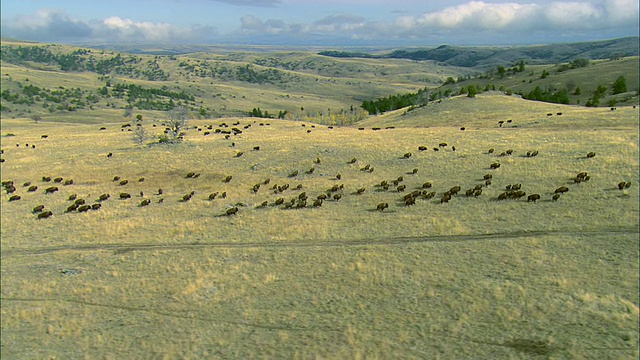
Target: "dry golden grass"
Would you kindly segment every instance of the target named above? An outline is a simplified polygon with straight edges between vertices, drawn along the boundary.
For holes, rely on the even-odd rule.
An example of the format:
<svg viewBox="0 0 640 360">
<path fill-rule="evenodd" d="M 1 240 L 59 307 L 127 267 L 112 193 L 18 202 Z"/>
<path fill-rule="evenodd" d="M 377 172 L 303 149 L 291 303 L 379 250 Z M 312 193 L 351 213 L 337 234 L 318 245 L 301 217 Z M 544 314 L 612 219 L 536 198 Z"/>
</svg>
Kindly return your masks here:
<svg viewBox="0 0 640 360">
<path fill-rule="evenodd" d="M 638 109 L 626 108 L 610 111 L 525 102 L 506 97 L 481 95 L 466 109 L 467 99 L 452 99 L 448 111 L 420 109 L 396 118 L 372 118 L 357 126 L 336 128 L 267 119 L 226 119 L 191 121 L 184 143 L 176 146 L 136 146 L 119 124 L 90 125 L 44 122 L 36 124 L 27 119 L 2 120 L 2 180 L 14 180 L 21 200 L 12 202 L 2 194 L 2 356 L 8 358 L 456 358 L 638 358 Z M 312 200 L 335 184 L 345 184 L 341 201 L 326 201 L 322 207 L 287 210 L 271 205 L 278 197 L 293 198 L 304 190 Z M 449 204 L 439 204 L 441 193 L 458 184 L 463 191 L 479 183 L 485 173 L 493 174 L 493 183 L 477 198 L 456 195 Z M 112 194 L 99 211 L 64 214 L 72 192 L 92 203 L 102 193 Z M 220 134 L 205 135 L 192 127 L 239 121 L 243 133 L 226 141 Z M 430 180 L 437 197 L 406 208 L 401 196 Z M 527 194 L 540 193 L 541 201 L 495 200 L 507 184 L 521 183 Z M 42 175 L 75 180 L 55 194 L 45 195 Z M 406 192 L 382 191 L 374 185 L 403 176 Z M 30 209 L 41 203 L 54 212 L 53 218 L 38 221 Z M 270 188 L 276 184 L 304 185 L 277 195 Z M 556 202 L 550 201 L 554 190 L 563 184 L 571 189 Z M 585 170 L 592 179 L 575 185 L 572 177 Z M 227 199 L 206 200 L 213 191 L 227 191 Z M 240 207 L 237 216 L 221 216 L 231 205 Z M 253 194 L 250 187 L 268 178 L 272 181 Z M 21 184 L 30 181 L 40 189 L 28 194 Z M 145 127 L 160 134 L 161 125 L 145 120 Z M 153 203 L 139 208 L 141 190 Z M 622 192 L 615 186 L 624 179 L 633 185 Z M 112 181 L 115 174 L 130 182 L 123 187 Z M 515 121 L 499 129 L 497 120 L 511 118 Z M 131 192 L 133 199 L 118 200 L 119 192 Z M 381 201 L 391 205 L 383 213 L 375 210 Z M 188 203 L 179 200 L 192 190 L 196 193 Z M 202 174 L 196 179 L 184 178 L 191 171 Z M 375 169 L 370 173 L 359 170 L 368 163 Z M 495 160 L 502 164 L 498 170 L 488 170 Z M 539 150 L 538 157 L 524 157 L 531 150 Z M 439 142 L 448 142 L 448 146 L 435 153 Z M 498 156 L 507 149 L 515 150 L 512 156 Z M 353 194 L 360 186 L 367 189 L 361 196 Z M 390 125 L 396 129 L 370 130 Z M 270 206 L 256 208 L 264 200 Z"/>
</svg>

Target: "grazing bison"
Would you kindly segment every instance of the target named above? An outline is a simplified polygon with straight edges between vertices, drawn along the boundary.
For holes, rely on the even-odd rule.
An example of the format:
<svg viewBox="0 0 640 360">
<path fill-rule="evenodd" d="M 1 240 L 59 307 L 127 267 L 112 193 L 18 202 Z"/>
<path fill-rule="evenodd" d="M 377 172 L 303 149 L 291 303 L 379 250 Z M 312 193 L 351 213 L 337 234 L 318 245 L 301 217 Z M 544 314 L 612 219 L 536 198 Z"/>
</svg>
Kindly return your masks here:
<svg viewBox="0 0 640 360">
<path fill-rule="evenodd" d="M 91 209 L 91 205 L 81 205 L 83 206 L 79 206 L 77 209 L 78 212 L 86 212 Z"/>
<path fill-rule="evenodd" d="M 564 193 L 569 191 L 568 187 L 564 186 L 562 186 L 560 187 L 556 189 L 555 188 L 554 194 L 559 194 Z"/>
<path fill-rule="evenodd" d="M 150 199 L 145 199 L 143 200 L 142 200 L 139 206 L 142 207 L 147 206 L 152 203 Z"/>
<path fill-rule="evenodd" d="M 451 199 L 451 195 L 444 195 L 441 199 L 440 201 L 441 205 L 442 203 L 446 203 L 450 201 Z"/>
<path fill-rule="evenodd" d="M 229 176 L 226 176 L 223 180 L 224 183 L 228 183 L 232 180 L 233 176 L 231 175 L 227 175 Z"/>
<path fill-rule="evenodd" d="M 54 193 L 59 190 L 58 187 L 49 187 L 45 189 L 45 194 L 50 194 Z"/>
<path fill-rule="evenodd" d="M 412 153 L 410 152 L 408 152 L 403 155 L 404 158 L 408 158 L 412 156 Z"/>
<path fill-rule="evenodd" d="M 426 182 L 422 184 L 422 188 L 430 188 L 432 187 L 432 183 L 430 182 Z"/>
<path fill-rule="evenodd" d="M 83 199 L 77 199 L 73 202 L 77 205 L 83 205 L 87 202 Z"/>
<path fill-rule="evenodd" d="M 595 152 L 589 152 L 586 156 L 586 158 L 591 158 L 595 157 L 596 153 L 595 155 Z"/>
<path fill-rule="evenodd" d="M 413 197 L 407 197 L 409 198 L 405 199 L 405 205 L 408 206 L 415 205 L 415 198 Z"/>
<path fill-rule="evenodd" d="M 45 206 L 43 205 L 39 205 L 35 207 L 34 207 L 32 211 L 34 213 L 39 213 L 43 211 Z"/>
<path fill-rule="evenodd" d="M 279 198 L 274 202 L 274 206 L 275 204 L 276 206 L 284 204 L 284 198 Z"/>
<path fill-rule="evenodd" d="M 483 180 L 487 180 L 492 179 L 492 174 L 486 174 L 483 176 Z"/>
<path fill-rule="evenodd" d="M 131 198 L 131 195 L 128 193 L 120 193 L 119 196 L 120 199 L 127 199 Z"/>
<path fill-rule="evenodd" d="M 195 176 L 195 172 L 190 172 L 186 174 L 185 177 L 186 178 L 193 178 Z"/>
<path fill-rule="evenodd" d="M 528 196 L 527 201 L 528 202 L 534 201 L 532 202 L 534 202 L 540 199 L 540 195 L 538 194 L 532 194 Z"/>
<path fill-rule="evenodd" d="M 34 185 L 30 186 L 27 190 L 27 192 L 34 192 L 36 191 L 38 187 Z"/>
<path fill-rule="evenodd" d="M 61 177 L 57 177 L 53 179 L 53 182 L 57 183 L 61 183 L 63 180 L 63 178 Z"/>
<path fill-rule="evenodd" d="M 489 154 L 495 153 L 493 152 L 496 151 L 492 148 L 491 147 L 488 151 Z"/>
<path fill-rule="evenodd" d="M 146 180 L 144 179 L 146 178 L 142 177 L 138 179 L 138 182 L 143 182 Z"/>
<path fill-rule="evenodd" d="M 618 189 L 621 190 L 625 189 L 626 188 L 630 188 L 631 184 L 632 183 L 628 182 L 623 181 L 619 183 L 618 184 Z"/>
<path fill-rule="evenodd" d="M 500 167 L 500 163 L 494 162 L 496 163 L 492 163 L 490 166 L 491 169 L 498 169 Z"/>
<path fill-rule="evenodd" d="M 435 197 L 436 193 L 435 191 L 428 192 L 424 191 L 426 192 L 423 192 L 423 195 L 426 200 L 427 198 L 427 200 L 432 198 Z"/>
<path fill-rule="evenodd" d="M 342 195 L 340 194 L 334 194 L 333 197 L 334 201 L 339 201 L 341 199 Z"/>
<path fill-rule="evenodd" d="M 38 219 L 45 219 L 50 217 L 54 214 L 50 211 L 46 211 L 39 213 L 37 216 Z"/>
<path fill-rule="evenodd" d="M 120 176 L 114 176 L 112 181 L 118 181 L 122 178 Z"/>
<path fill-rule="evenodd" d="M 356 189 L 358 190 L 356 191 L 358 195 L 359 195 L 365 192 L 367 190 L 364 188 L 358 188 L 360 189 Z"/>
<path fill-rule="evenodd" d="M 123 186 L 128 184 L 128 180 L 121 180 L 119 183 L 120 186 Z"/>
<path fill-rule="evenodd" d="M 442 142 L 437 146 L 442 147 L 446 147 L 447 145 L 447 143 L 446 142 Z"/>
<path fill-rule="evenodd" d="M 553 201 L 557 201 L 561 196 L 560 193 L 557 193 L 553 195 L 552 199 Z"/>
<path fill-rule="evenodd" d="M 71 185 L 75 182 L 71 179 L 67 179 L 69 180 L 65 180 L 63 184 L 65 186 Z"/>
<path fill-rule="evenodd" d="M 377 210 L 382 212 L 385 209 L 389 207 L 388 203 L 381 203 L 377 205 Z"/>
<path fill-rule="evenodd" d="M 77 210 L 78 206 L 78 205 L 74 203 L 75 204 L 73 204 L 68 207 L 67 208 L 65 212 L 67 213 L 72 212 Z"/>
<path fill-rule="evenodd" d="M 399 192 L 403 192 L 406 188 L 406 185 L 401 185 L 399 186 L 398 186 L 396 190 Z"/>
<path fill-rule="evenodd" d="M 108 194 L 102 194 L 101 196 L 100 194 L 98 201 L 107 201 L 105 200 L 109 199 L 110 195 Z"/>
<path fill-rule="evenodd" d="M 320 207 L 322 205 L 323 201 L 322 199 L 316 199 L 313 203 L 313 207 Z"/>
<path fill-rule="evenodd" d="M 458 193 L 461 189 L 461 187 L 459 186 L 455 186 L 453 187 L 448 191 L 453 195 L 454 195 Z"/>
<path fill-rule="evenodd" d="M 297 176 L 299 172 L 297 171 L 299 170 L 294 170 L 293 172 L 289 173 L 288 177 L 293 177 Z"/>
<path fill-rule="evenodd" d="M 352 164 L 358 161 L 357 160 L 355 157 L 353 158 L 349 161 L 348 160 L 348 164 Z"/>
<path fill-rule="evenodd" d="M 73 194 L 69 196 L 68 199 L 70 201 L 75 201 L 77 198 L 77 194 Z"/>
<path fill-rule="evenodd" d="M 420 151 L 426 151 L 428 148 L 425 146 L 419 146 L 418 149 Z"/>
<path fill-rule="evenodd" d="M 341 174 L 339 173 L 337 174 L 336 175 L 336 179 L 339 180 L 342 178 Z"/>
</svg>

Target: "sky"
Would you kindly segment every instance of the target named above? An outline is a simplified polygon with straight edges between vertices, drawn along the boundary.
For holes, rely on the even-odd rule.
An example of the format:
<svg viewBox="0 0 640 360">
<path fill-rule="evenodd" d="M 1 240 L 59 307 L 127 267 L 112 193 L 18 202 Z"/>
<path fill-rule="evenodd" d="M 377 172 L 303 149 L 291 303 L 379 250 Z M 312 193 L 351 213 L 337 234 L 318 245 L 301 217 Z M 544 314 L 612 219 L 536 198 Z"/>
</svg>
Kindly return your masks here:
<svg viewBox="0 0 640 360">
<path fill-rule="evenodd" d="M 544 44 L 608 39 L 639 35 L 639 0 L 485 0 L 481 1 L 455 0 L 446 1 L 414 0 L 111 0 L 104 1 L 88 0 L 1 0 L 0 32 L 3 38 L 75 44 L 237 44 L 319 46 L 399 46 Z"/>
</svg>

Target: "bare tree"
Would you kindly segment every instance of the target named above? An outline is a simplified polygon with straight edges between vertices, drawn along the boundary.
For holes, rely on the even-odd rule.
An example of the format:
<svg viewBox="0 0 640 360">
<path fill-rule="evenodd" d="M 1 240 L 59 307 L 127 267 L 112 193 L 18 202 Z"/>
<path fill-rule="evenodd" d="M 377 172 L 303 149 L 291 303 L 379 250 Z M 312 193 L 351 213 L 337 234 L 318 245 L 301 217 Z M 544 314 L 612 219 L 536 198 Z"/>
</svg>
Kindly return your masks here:
<svg viewBox="0 0 640 360">
<path fill-rule="evenodd" d="M 133 136 L 133 140 L 135 144 L 142 145 L 147 139 L 147 132 L 144 128 L 140 122 L 136 122 L 135 131 L 134 129 Z"/>
<path fill-rule="evenodd" d="M 165 133 L 165 137 L 161 137 L 161 142 L 175 143 L 180 141 L 182 137 L 181 135 L 182 131 L 186 126 L 186 122 L 188 118 L 189 113 L 187 108 L 183 106 L 178 106 L 169 111 L 168 115 L 169 119 L 168 129 Z"/>
</svg>

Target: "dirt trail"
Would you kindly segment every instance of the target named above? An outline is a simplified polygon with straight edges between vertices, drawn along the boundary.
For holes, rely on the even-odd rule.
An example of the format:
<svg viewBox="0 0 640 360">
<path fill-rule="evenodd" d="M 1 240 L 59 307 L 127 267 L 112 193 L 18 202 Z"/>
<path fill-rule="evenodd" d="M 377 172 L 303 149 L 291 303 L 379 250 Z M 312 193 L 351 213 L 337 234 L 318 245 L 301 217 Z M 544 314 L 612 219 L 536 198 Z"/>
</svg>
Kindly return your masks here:
<svg viewBox="0 0 640 360">
<path fill-rule="evenodd" d="M 16 254 L 22 255 L 50 253 L 64 251 L 90 251 L 109 250 L 119 253 L 123 253 L 135 251 L 166 250 L 185 250 L 201 248 L 277 248 L 300 247 L 328 247 L 361 246 L 394 245 L 431 242 L 463 242 L 512 240 L 531 237 L 566 236 L 597 236 L 620 235 L 635 235 L 640 237 L 640 227 L 620 227 L 615 228 L 588 230 L 574 230 L 570 229 L 546 231 L 525 231 L 483 234 L 449 235 L 414 237 L 402 237 L 373 239 L 349 240 L 336 239 L 319 241 L 299 240 L 275 242 L 228 242 L 206 243 L 167 244 L 149 243 L 145 244 L 123 243 L 90 244 L 84 245 L 67 245 L 47 247 L 38 247 L 27 249 L 3 249 L 2 258 Z"/>
</svg>

